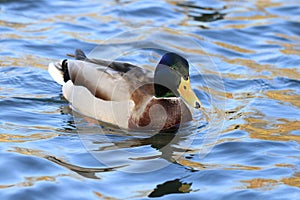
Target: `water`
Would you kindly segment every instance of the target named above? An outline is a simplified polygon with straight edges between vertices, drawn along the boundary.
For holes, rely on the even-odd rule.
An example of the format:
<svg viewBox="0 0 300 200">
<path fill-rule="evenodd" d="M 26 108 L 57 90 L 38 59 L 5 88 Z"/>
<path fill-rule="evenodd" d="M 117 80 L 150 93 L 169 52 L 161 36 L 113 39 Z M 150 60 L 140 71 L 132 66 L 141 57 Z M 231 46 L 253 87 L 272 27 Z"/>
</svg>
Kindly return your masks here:
<svg viewBox="0 0 300 200">
<path fill-rule="evenodd" d="M 276 0 L 230 1 L 128 1 L 0 1 L 0 40 L 1 44 L 0 61 L 0 155 L 0 199 L 144 199 L 158 197 L 167 199 L 299 199 L 300 175 L 299 171 L 300 145 L 300 72 L 299 68 L 300 58 L 300 5 L 297 0 L 283 1 Z M 151 68 L 157 62 L 159 49 L 171 49 L 183 52 L 193 65 L 192 72 L 193 87 L 205 106 L 209 117 L 207 123 L 185 126 L 177 134 L 153 135 L 142 133 L 128 134 L 107 125 L 100 126 L 92 120 L 73 112 L 61 94 L 61 88 L 50 77 L 47 71 L 47 63 L 64 58 L 77 47 L 89 52 L 96 48 L 136 48 L 136 40 L 157 50 L 142 49 L 129 51 L 128 56 L 118 57 Z M 157 27 L 156 42 L 148 38 L 149 34 L 144 28 Z M 123 33 L 138 29 L 143 31 L 131 36 Z M 191 41 L 200 45 L 191 46 Z M 140 55 L 147 52 L 147 58 Z"/>
</svg>

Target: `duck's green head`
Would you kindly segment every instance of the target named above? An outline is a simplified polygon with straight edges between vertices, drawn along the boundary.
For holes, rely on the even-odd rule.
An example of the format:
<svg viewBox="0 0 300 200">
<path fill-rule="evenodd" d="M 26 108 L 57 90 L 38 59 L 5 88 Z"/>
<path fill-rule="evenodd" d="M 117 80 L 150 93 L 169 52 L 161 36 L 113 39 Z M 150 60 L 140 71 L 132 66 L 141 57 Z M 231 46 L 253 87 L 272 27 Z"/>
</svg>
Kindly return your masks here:
<svg viewBox="0 0 300 200">
<path fill-rule="evenodd" d="M 155 96 L 159 98 L 166 97 L 181 97 L 191 106 L 195 108 L 201 108 L 201 102 L 197 97 L 192 89 L 190 84 L 189 67 L 188 61 L 182 57 L 177 54 L 169 52 L 169 53 L 164 54 L 156 68 L 154 78 Z"/>
</svg>

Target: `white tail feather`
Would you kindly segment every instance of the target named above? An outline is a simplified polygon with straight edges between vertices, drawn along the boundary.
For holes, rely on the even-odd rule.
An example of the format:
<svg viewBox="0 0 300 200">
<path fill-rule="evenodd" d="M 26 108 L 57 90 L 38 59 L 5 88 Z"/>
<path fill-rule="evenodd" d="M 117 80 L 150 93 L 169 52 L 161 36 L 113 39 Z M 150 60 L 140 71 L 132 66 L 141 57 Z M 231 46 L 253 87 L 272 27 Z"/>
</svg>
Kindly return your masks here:
<svg viewBox="0 0 300 200">
<path fill-rule="evenodd" d="M 65 84 L 63 76 L 63 72 L 59 69 L 58 68 L 55 64 L 51 62 L 52 63 L 49 63 L 48 67 L 48 71 L 51 76 L 58 84 L 63 85 Z"/>
</svg>

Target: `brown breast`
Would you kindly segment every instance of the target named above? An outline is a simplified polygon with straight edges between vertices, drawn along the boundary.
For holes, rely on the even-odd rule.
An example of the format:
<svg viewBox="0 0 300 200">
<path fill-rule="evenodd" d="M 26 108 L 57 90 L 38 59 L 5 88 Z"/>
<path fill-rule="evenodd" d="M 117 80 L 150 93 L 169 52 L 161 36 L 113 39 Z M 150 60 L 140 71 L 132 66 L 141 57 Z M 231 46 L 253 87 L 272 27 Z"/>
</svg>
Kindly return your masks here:
<svg viewBox="0 0 300 200">
<path fill-rule="evenodd" d="M 163 131 L 179 125 L 182 123 L 192 120 L 192 116 L 190 111 L 183 101 L 178 98 L 158 98 L 152 97 L 142 104 L 136 104 L 134 111 L 131 116 L 129 122 L 129 129 L 148 130 Z"/>
</svg>

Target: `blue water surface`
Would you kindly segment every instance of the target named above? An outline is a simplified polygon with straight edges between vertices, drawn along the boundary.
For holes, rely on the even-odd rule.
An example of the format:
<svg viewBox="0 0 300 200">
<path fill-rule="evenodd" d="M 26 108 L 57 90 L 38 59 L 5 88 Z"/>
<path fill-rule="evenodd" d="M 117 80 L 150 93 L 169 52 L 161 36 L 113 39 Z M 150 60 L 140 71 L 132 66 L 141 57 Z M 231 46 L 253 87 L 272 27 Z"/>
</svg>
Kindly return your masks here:
<svg viewBox="0 0 300 200">
<path fill-rule="evenodd" d="M 296 0 L 267 0 L 239 1 L 228 0 L 192 1 L 167 0 L 147 1 L 124 0 L 38 1 L 18 1 L 0 0 L 0 158 L 0 199 L 147 199 L 151 198 L 170 199 L 299 199 L 300 195 L 300 45 L 300 3 Z M 47 73 L 47 63 L 68 58 L 67 54 L 72 54 L 76 48 L 80 48 L 91 55 L 128 61 L 150 69 L 154 68 L 163 49 L 181 52 L 191 63 L 191 75 L 193 88 L 202 101 L 208 115 L 206 123 L 199 123 L 197 116 L 193 123 L 183 127 L 176 133 L 159 134 L 129 133 L 106 125 L 74 112 L 62 95 L 61 88 Z"/>
</svg>

